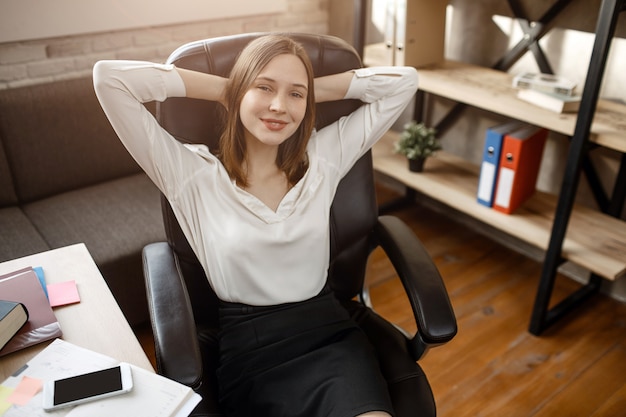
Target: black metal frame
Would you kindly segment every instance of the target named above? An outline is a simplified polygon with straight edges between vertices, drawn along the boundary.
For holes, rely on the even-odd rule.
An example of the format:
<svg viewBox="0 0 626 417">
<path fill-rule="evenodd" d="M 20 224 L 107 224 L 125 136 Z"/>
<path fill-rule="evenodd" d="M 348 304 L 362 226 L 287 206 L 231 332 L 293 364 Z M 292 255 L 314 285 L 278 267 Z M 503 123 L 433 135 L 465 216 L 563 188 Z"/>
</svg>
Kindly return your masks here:
<svg viewBox="0 0 626 417">
<path fill-rule="evenodd" d="M 619 13 L 626 8 L 626 0 L 603 0 L 598 16 L 595 40 L 574 133 L 570 140 L 570 146 L 548 247 L 545 257 L 529 326 L 529 333 L 539 335 L 567 313 L 598 292 L 603 278 L 591 273 L 587 283 L 551 308 L 549 306 L 559 266 L 563 263 L 562 247 L 574 202 L 581 171 L 585 174 L 600 209 L 605 213 L 618 218 L 623 210 L 626 197 L 626 154 L 623 153 L 611 198 L 604 190 L 587 152 L 594 147 L 588 139 L 611 41 L 613 37 Z M 539 44 L 539 40 L 549 31 L 553 20 L 572 0 L 557 0 L 535 23 L 529 20 L 516 0 L 508 0 L 509 6 L 524 32 L 524 38 L 503 56 L 492 68 L 506 71 L 528 51 L 532 52 L 542 73 L 554 73 Z M 365 37 L 365 0 L 355 0 L 355 46 L 362 57 Z M 458 102 L 435 126 L 439 134 L 446 131 L 456 120 L 467 105 Z M 405 186 L 406 192 L 403 198 L 380 207 L 381 212 L 390 211 L 414 201 L 417 191 Z M 424 92 L 419 91 L 415 99 L 414 120 L 424 120 L 427 96 Z"/>
<path fill-rule="evenodd" d="M 599 290 L 601 285 L 601 277 L 591 273 L 588 283 L 553 307 L 549 307 L 558 267 L 562 262 L 562 247 L 577 191 L 583 160 L 589 171 L 589 164 L 587 153 L 590 147 L 589 134 L 601 85 L 607 58 L 619 14 L 624 8 L 624 0 L 603 0 L 598 17 L 595 40 L 574 133 L 570 145 L 565 171 L 554 219 L 550 240 L 545 258 L 528 331 L 537 336 L 563 316 Z M 602 208 L 605 213 L 617 217 L 622 213 L 626 191 L 626 178 L 625 158 L 623 153 L 620 168 L 611 199 L 600 198 L 604 203 Z"/>
</svg>

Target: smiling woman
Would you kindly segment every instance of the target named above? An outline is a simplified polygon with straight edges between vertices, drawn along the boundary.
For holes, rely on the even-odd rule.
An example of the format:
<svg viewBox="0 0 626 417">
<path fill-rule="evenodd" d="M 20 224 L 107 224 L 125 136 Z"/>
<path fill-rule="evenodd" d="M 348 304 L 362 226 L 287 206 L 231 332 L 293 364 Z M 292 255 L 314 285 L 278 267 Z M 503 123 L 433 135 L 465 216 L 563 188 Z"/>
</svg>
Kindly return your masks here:
<svg viewBox="0 0 626 417">
<path fill-rule="evenodd" d="M 77 0 L 21 0 L 2 2 L 2 13 L 0 13 L 0 43 L 7 42 L 128 29 L 150 27 L 162 25 L 226 18 L 249 15 L 259 15 L 285 12 L 287 8 L 287 0 L 231 0 L 226 2 L 219 0 L 178 0 L 174 2 L 168 1 L 138 0 L 91 1 Z"/>
<path fill-rule="evenodd" d="M 244 141 L 247 156 L 242 167 L 245 174 L 244 182 L 240 184 L 246 191 L 255 196 L 273 210 L 277 209 L 280 202 L 295 183 L 291 182 L 284 171 L 276 163 L 280 145 L 294 136 L 305 116 L 307 105 L 308 79 L 306 67 L 296 55 L 281 54 L 273 58 L 261 71 L 243 97 L 240 106 L 240 117 L 244 130 Z"/>
<path fill-rule="evenodd" d="M 390 396 L 371 343 L 327 285 L 330 262 L 330 206 L 341 179 L 395 121 L 417 90 L 417 71 L 410 67 L 358 68 L 315 78 L 309 57 L 304 47 L 287 35 L 271 34 L 252 39 L 240 54 L 227 78 L 170 66 L 134 61 L 100 61 L 94 68 L 94 86 L 104 110 L 125 146 L 165 195 L 219 299 L 220 330 L 218 379 L 220 407 L 228 417 L 253 415 L 351 417 L 374 411 L 383 417 L 393 414 Z M 184 96 L 221 103 L 226 113 L 217 151 L 179 142 L 148 113 L 140 102 Z M 362 106 L 318 131 L 314 129 L 316 102 L 343 99 L 361 100 Z"/>
</svg>

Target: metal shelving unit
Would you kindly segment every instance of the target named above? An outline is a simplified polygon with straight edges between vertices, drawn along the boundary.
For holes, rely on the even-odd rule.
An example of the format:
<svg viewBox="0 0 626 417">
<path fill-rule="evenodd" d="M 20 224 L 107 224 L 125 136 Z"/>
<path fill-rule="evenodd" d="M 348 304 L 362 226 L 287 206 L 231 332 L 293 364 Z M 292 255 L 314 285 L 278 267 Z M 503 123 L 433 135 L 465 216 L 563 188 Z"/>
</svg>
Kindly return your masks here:
<svg viewBox="0 0 626 417">
<path fill-rule="evenodd" d="M 596 118 L 596 109 L 607 57 L 619 15 L 625 8 L 625 0 L 603 0 L 597 19 L 594 45 L 582 96 L 581 106 L 577 117 L 570 121 L 575 126 L 571 132 L 571 125 L 557 126 L 558 121 L 543 120 L 540 113 L 528 117 L 527 121 L 561 132 L 570 137 L 570 142 L 563 182 L 555 203 L 547 247 L 541 247 L 546 253 L 528 330 L 533 334 L 538 335 L 599 290 L 603 276 L 591 272 L 588 283 L 553 307 L 549 308 L 558 268 L 568 257 L 563 251 L 571 216 L 575 206 L 574 202 L 581 174 L 585 174 L 592 188 L 601 211 L 609 217 L 619 218 L 623 210 L 626 196 L 626 132 L 613 132 L 611 138 L 591 131 L 592 123 Z M 510 7 L 525 33 L 524 38 L 503 56 L 492 69 L 506 72 L 527 50 L 532 52 L 542 72 L 552 73 L 549 63 L 539 45 L 539 40 L 548 32 L 551 21 L 569 4 L 571 0 L 557 0 L 536 22 L 530 22 L 523 14 L 516 0 L 508 0 Z M 442 82 L 443 88 L 433 85 L 425 86 L 417 95 L 415 109 L 415 120 L 423 120 L 424 101 L 427 94 L 441 95 L 460 102 L 435 126 L 440 133 L 450 127 L 468 105 L 523 119 L 524 115 L 501 111 L 497 107 L 491 108 L 479 99 L 469 101 L 451 87 L 450 92 L 444 91 L 446 83 Z M 598 146 L 605 146 L 621 152 L 622 156 L 614 187 L 610 195 L 603 190 L 595 170 L 588 156 L 590 150 Z M 362 54 L 364 41 L 364 19 L 365 1 L 355 0 L 355 40 L 355 46 Z M 406 201 L 413 201 L 417 187 L 411 187 L 412 179 L 404 178 L 403 182 L 407 185 Z M 423 70 L 436 78 L 437 66 Z M 622 248 L 623 242 L 618 242 L 618 248 Z M 626 262 L 626 250 L 622 256 Z"/>
</svg>

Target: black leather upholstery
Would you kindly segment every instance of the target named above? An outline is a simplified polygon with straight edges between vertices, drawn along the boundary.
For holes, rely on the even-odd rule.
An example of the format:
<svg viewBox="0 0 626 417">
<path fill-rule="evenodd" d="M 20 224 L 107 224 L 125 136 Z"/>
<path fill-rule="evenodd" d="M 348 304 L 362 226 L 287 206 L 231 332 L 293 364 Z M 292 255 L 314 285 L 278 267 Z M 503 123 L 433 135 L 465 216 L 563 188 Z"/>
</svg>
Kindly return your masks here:
<svg viewBox="0 0 626 417">
<path fill-rule="evenodd" d="M 387 379 L 397 416 L 434 416 L 436 412 L 432 393 L 426 377 L 416 362 L 429 346 L 439 345 L 452 339 L 456 333 L 456 320 L 440 275 L 428 254 L 409 228 L 396 217 L 377 215 L 371 153 L 366 153 L 341 182 L 331 209 L 331 265 L 329 271 L 329 283 L 334 292 L 365 331 L 378 353 L 384 375 Z M 215 369 L 217 362 L 217 300 L 197 260 L 179 227 L 167 201 L 163 199 L 163 211 L 168 241 L 148 245 L 144 250 L 144 266 L 150 311 L 155 339 L 158 372 L 192 387 L 203 396 L 203 402 L 195 409 L 194 416 L 217 416 Z M 368 255 L 379 245 L 386 251 L 406 289 L 420 331 L 414 338 L 408 338 L 394 326 L 355 299 L 362 291 Z M 160 123 L 181 141 L 206 144 L 213 149 L 220 129 L 216 104 L 177 97 L 158 104 L 157 113 Z M 169 61 L 181 67 L 227 76 L 238 53 L 249 41 L 261 34 L 245 34 L 199 41 L 183 46 L 172 54 Z M 352 47 L 334 37 L 314 35 L 292 34 L 309 51 L 316 77 L 362 66 L 360 59 Z M 356 100 L 319 104 L 317 127 L 325 126 L 360 105 Z"/>
</svg>

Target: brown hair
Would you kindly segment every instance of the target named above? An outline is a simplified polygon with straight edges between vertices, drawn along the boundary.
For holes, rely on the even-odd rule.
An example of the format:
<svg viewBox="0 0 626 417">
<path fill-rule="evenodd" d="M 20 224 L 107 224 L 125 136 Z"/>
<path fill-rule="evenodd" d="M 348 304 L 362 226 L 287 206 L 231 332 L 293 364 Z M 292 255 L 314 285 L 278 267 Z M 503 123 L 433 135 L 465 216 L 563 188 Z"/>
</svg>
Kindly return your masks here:
<svg viewBox="0 0 626 417">
<path fill-rule="evenodd" d="M 228 112 L 226 118 L 223 132 L 220 138 L 218 155 L 230 176 L 241 186 L 248 186 L 246 174 L 243 168 L 243 163 L 246 157 L 246 146 L 244 138 L 244 128 L 240 118 L 240 105 L 244 96 L 261 71 L 274 57 L 284 54 L 290 54 L 299 58 L 305 66 L 308 77 L 308 88 L 306 112 L 300 125 L 293 135 L 279 146 L 276 164 L 285 173 L 290 184 L 295 184 L 304 174 L 308 166 L 308 161 L 306 157 L 306 148 L 315 124 L 315 99 L 313 89 L 314 78 L 311 62 L 303 46 L 287 36 L 278 34 L 262 36 L 252 41 L 242 50 L 231 71 L 225 90 L 225 105 Z"/>
</svg>

